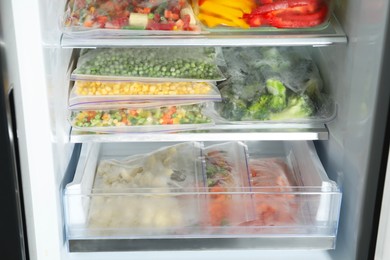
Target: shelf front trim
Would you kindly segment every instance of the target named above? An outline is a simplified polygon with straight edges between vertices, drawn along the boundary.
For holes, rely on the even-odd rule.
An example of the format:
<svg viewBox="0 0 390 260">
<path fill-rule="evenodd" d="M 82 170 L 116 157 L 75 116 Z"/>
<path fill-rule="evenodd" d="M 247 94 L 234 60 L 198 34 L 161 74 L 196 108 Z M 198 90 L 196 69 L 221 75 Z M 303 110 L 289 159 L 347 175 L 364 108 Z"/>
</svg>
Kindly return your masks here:
<svg viewBox="0 0 390 260">
<path fill-rule="evenodd" d="M 162 141 L 167 142 L 171 141 L 175 142 L 186 141 L 234 141 L 273 140 L 328 140 L 329 135 L 328 130 L 325 125 L 321 126 L 304 128 L 262 128 L 252 129 L 240 128 L 214 129 L 193 131 L 173 133 L 119 133 L 109 134 L 85 133 L 72 130 L 69 138 L 71 143 L 96 142 L 158 142 Z"/>
<path fill-rule="evenodd" d="M 138 35 L 114 38 L 110 37 L 98 38 L 92 38 L 72 37 L 63 33 L 61 40 L 61 46 L 64 48 L 87 48 L 108 47 L 153 46 L 157 47 L 170 46 L 323 46 L 335 44 L 343 44 L 347 43 L 347 37 L 336 18 L 332 16 L 329 25 L 325 28 L 321 30 L 291 31 L 282 31 L 234 32 L 199 34 L 165 35 Z"/>
</svg>

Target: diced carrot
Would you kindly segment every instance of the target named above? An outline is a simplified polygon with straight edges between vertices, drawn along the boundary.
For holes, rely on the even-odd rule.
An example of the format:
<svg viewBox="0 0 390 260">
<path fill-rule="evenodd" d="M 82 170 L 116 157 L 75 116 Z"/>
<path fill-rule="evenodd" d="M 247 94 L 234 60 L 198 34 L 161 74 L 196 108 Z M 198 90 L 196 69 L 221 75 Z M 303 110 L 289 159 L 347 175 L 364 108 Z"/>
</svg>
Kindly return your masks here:
<svg viewBox="0 0 390 260">
<path fill-rule="evenodd" d="M 179 19 L 175 22 L 175 24 L 177 27 L 177 29 L 182 29 L 184 25 L 184 24 L 183 20 Z"/>
<path fill-rule="evenodd" d="M 135 116 L 139 115 L 138 114 L 137 110 L 131 110 L 130 113 L 130 115 Z"/>
<path fill-rule="evenodd" d="M 102 117 L 103 120 L 108 120 L 110 117 L 109 113 L 104 113 Z"/>
<path fill-rule="evenodd" d="M 106 16 L 97 16 L 96 20 L 97 20 L 98 23 L 106 23 L 108 19 L 108 17 Z"/>
<path fill-rule="evenodd" d="M 180 18 L 179 14 L 173 13 L 172 12 L 171 19 L 175 21 L 179 19 Z"/>
<path fill-rule="evenodd" d="M 210 188 L 210 192 L 222 192 L 226 191 L 224 187 L 216 186 Z"/>
<path fill-rule="evenodd" d="M 164 11 L 164 17 L 168 19 L 171 18 L 172 12 L 166 9 Z"/>
<path fill-rule="evenodd" d="M 86 20 L 83 24 L 84 27 L 92 27 L 93 25 L 93 21 L 91 20 Z"/>
</svg>

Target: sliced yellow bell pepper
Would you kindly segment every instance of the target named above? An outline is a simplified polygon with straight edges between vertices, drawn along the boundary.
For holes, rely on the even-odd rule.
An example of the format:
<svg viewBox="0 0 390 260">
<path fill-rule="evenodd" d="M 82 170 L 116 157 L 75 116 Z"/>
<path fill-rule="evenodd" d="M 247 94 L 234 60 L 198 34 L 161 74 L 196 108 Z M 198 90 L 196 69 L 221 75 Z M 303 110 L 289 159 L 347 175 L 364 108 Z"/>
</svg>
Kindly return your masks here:
<svg viewBox="0 0 390 260">
<path fill-rule="evenodd" d="M 200 13 L 198 16 L 199 19 L 203 22 L 209 27 L 214 27 L 218 25 L 222 25 L 231 26 L 233 27 L 237 25 L 232 22 L 232 21 L 214 16 L 203 13 Z"/>
<path fill-rule="evenodd" d="M 234 24 L 235 23 L 238 26 L 242 28 L 243 28 L 247 29 L 251 27 L 241 18 L 237 18 L 232 20 Z"/>
<path fill-rule="evenodd" d="M 255 8 L 257 5 L 255 0 L 239 0 L 240 2 L 246 5 L 252 7 L 250 8 Z"/>
<path fill-rule="evenodd" d="M 207 0 L 207 2 L 212 2 L 216 4 L 233 8 L 238 9 L 245 13 L 251 13 L 252 9 L 256 5 L 248 5 L 248 2 L 242 1 L 224 0 Z"/>
<path fill-rule="evenodd" d="M 204 12 L 217 15 L 223 18 L 231 19 L 234 18 L 242 18 L 243 14 L 241 10 L 225 6 L 209 1 L 205 1 L 200 7 L 200 12 Z"/>
<path fill-rule="evenodd" d="M 214 27 L 218 25 L 222 25 L 227 26 L 234 27 L 249 28 L 250 26 L 243 20 L 239 18 L 235 18 L 232 20 L 227 19 L 215 16 L 211 14 L 203 13 L 202 13 L 198 15 L 198 18 L 203 22 L 209 27 Z"/>
</svg>

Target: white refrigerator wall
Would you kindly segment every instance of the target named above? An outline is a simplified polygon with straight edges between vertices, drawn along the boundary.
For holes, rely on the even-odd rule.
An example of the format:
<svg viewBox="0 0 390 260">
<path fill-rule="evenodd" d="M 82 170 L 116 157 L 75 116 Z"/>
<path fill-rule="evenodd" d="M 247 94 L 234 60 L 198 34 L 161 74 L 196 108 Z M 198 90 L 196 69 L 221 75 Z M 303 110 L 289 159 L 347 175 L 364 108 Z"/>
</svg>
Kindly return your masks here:
<svg viewBox="0 0 390 260">
<path fill-rule="evenodd" d="M 60 91 L 66 88 L 62 85 L 67 83 L 65 72 L 57 73 L 60 71 L 66 71 L 70 50 L 61 50 L 59 46 L 58 13 L 55 9 L 64 4 L 59 1 L 16 1 L 1 1 L 11 3 L 5 7 L 10 16 L 10 20 L 14 25 L 15 38 L 11 44 L 15 49 L 12 57 L 17 66 L 17 74 L 12 80 L 15 86 L 15 98 L 22 178 L 22 184 L 25 201 L 25 208 L 30 259 L 61 259 L 61 252 L 63 252 L 63 227 L 60 185 L 71 154 L 73 144 L 67 143 L 66 133 L 69 129 L 63 116 L 64 106 L 65 95 Z M 49 23 L 46 18 L 58 17 Z"/>
<path fill-rule="evenodd" d="M 238 251 L 154 252 L 66 254 L 61 211 L 61 197 L 60 184 L 72 151 L 73 145 L 68 143 L 69 126 L 66 121 L 67 94 L 69 82 L 67 78 L 68 65 L 72 50 L 60 48 L 60 37 L 59 22 L 66 0 L 12 0 L 12 11 L 15 28 L 16 48 L 20 83 L 16 86 L 15 93 L 17 108 L 19 141 L 21 148 L 23 187 L 26 199 L 27 231 L 30 248 L 30 259 L 48 260 L 71 259 L 157 259 L 214 259 L 219 256 L 228 259 L 316 259 L 349 259 L 364 258 L 368 248 L 367 234 L 372 210 L 378 169 L 376 165 L 380 157 L 378 145 L 382 127 L 378 122 L 384 122 L 385 113 L 378 113 L 378 105 L 388 101 L 388 90 L 379 87 L 378 73 L 381 65 L 381 56 L 384 47 L 383 38 L 389 6 L 388 0 L 335 1 L 337 14 L 349 39 L 348 45 L 339 45 L 314 49 L 321 70 L 329 88 L 339 104 L 337 119 L 328 125 L 330 133 L 329 141 L 317 142 L 318 150 L 330 178 L 338 182 L 343 191 L 343 199 L 337 247 L 335 251 L 262 251 L 252 250 Z"/>
</svg>

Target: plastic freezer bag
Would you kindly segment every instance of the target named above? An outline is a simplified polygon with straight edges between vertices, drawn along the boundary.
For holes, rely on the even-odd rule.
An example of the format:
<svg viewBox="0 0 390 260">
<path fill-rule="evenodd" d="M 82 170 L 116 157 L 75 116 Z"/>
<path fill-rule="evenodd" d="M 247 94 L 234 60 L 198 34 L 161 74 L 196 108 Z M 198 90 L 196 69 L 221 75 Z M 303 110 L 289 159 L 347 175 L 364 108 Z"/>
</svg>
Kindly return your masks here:
<svg viewBox="0 0 390 260">
<path fill-rule="evenodd" d="M 221 96 L 216 86 L 207 82 L 125 82 L 76 81 L 74 86 L 70 94 L 69 102 L 69 106 L 72 110 L 78 107 L 90 107 L 96 105 L 102 105 L 116 102 L 137 104 L 138 103 L 149 103 L 158 102 L 162 105 L 167 104 L 164 102 L 171 102 L 173 106 L 175 103 L 188 102 L 221 101 Z"/>
<path fill-rule="evenodd" d="M 191 7 L 186 0 L 138 0 L 134 1 L 124 0 L 70 0 L 65 11 L 63 25 L 65 33 L 77 35 L 81 33 L 94 36 L 145 34 L 151 33 L 151 31 L 163 33 L 168 32 L 172 33 L 185 32 L 199 33 L 200 29 L 196 21 Z"/>
<path fill-rule="evenodd" d="M 261 0 L 257 1 L 253 0 L 231 1 L 219 0 L 194 0 L 193 5 L 195 13 L 205 30 L 216 31 L 242 31 L 246 30 L 263 31 L 272 31 L 284 29 L 293 29 L 297 30 L 310 29 L 322 29 L 327 25 L 332 12 L 333 0 L 277 0 L 273 1 L 265 0 Z"/>
<path fill-rule="evenodd" d="M 237 121 L 253 123 L 257 121 L 278 122 L 311 122 L 315 121 L 324 122 L 332 120 L 336 112 L 336 106 L 334 102 L 325 92 L 323 88 L 323 82 L 316 65 L 303 48 L 279 47 L 257 47 L 243 48 L 231 47 L 222 49 L 227 66 L 223 70 L 228 79 L 218 84 L 223 101 L 214 105 L 209 111 L 215 110 L 215 119 L 219 122 L 233 122 Z"/>
<path fill-rule="evenodd" d="M 205 180 L 209 193 L 206 198 L 206 207 L 204 225 L 211 227 L 233 226 L 255 219 L 254 211 L 250 202 L 250 194 L 240 194 L 240 192 L 248 191 L 249 184 L 248 167 L 247 162 L 246 145 L 240 142 L 227 142 L 206 147 L 204 150 L 205 164 Z"/>
<path fill-rule="evenodd" d="M 76 130 L 108 133 L 113 132 L 133 132 L 137 133 L 150 132 L 155 132 L 174 131 L 194 129 L 212 125 L 213 121 L 202 113 L 202 105 L 189 105 L 187 106 L 172 106 L 152 108 L 126 109 L 100 110 L 88 110 L 72 111 L 70 117 L 71 124 Z"/>
<path fill-rule="evenodd" d="M 305 48 L 301 47 L 250 47 L 246 48 L 236 47 L 224 47 L 222 51 L 227 67 L 227 76 L 231 75 L 232 77 L 244 80 L 239 77 L 244 77 L 251 74 L 255 75 L 258 81 L 263 81 L 262 84 L 267 83 L 267 81 L 280 81 L 287 88 L 297 93 L 302 93 L 306 91 L 313 91 L 312 88 L 321 91 L 323 88 L 323 82 L 318 69 L 315 63 Z M 243 82 L 246 86 L 255 81 L 250 77 L 251 81 Z"/>
<path fill-rule="evenodd" d="M 218 65 L 224 63 L 223 57 L 220 53 L 220 49 L 212 47 L 162 47 L 158 48 L 146 47 L 141 48 L 123 48 L 101 49 L 91 50 L 80 56 L 77 67 L 72 73 L 71 80 L 108 81 L 166 81 L 216 81 L 225 79 L 224 75 L 220 72 Z"/>
<path fill-rule="evenodd" d="M 152 100 L 154 99 L 146 100 L 133 100 L 129 101 L 125 99 L 123 100 L 117 99 L 119 100 L 102 100 L 97 102 L 93 101 L 84 102 L 72 104 L 69 105 L 69 110 L 75 111 L 86 110 L 115 110 L 119 107 L 122 109 L 131 109 L 129 110 L 144 109 L 150 110 L 157 107 L 178 106 L 183 106 L 198 105 L 203 103 L 203 100 L 184 100 L 186 99 L 180 100 L 171 99 L 165 100 L 160 99 Z"/>
<path fill-rule="evenodd" d="M 202 187 L 203 183 L 201 161 L 201 152 L 202 144 L 197 142 L 186 142 L 175 145 L 167 146 L 146 154 L 141 154 L 123 158 L 109 159 L 104 159 L 99 162 L 97 169 L 93 188 L 95 192 L 124 191 L 128 191 L 147 188 L 144 192 L 169 192 L 173 190 L 176 192 L 186 188 L 193 188 Z"/>
<path fill-rule="evenodd" d="M 247 146 L 241 142 L 227 142 L 225 143 L 212 145 L 208 146 L 204 149 L 206 181 L 208 187 L 214 187 L 216 186 L 234 190 L 236 188 L 249 187 L 248 176 L 247 153 Z"/>
<path fill-rule="evenodd" d="M 165 234 L 174 233 L 184 227 L 193 225 L 199 222 L 199 212 L 195 195 L 183 195 L 182 191 L 189 189 L 196 190 L 197 186 L 202 186 L 202 169 L 200 165 L 201 149 L 201 144 L 196 142 L 185 142 L 177 145 L 167 146 L 150 153 L 137 155 L 125 158 L 101 160 L 97 168 L 93 189 L 93 198 L 89 209 L 88 224 L 90 228 L 101 229 L 102 235 L 110 232 L 109 228 L 120 228 L 135 229 L 129 232 L 133 235 L 144 235 L 160 233 Z"/>
<path fill-rule="evenodd" d="M 250 221 L 240 224 L 244 226 L 285 226 L 299 224 L 302 220 L 299 214 L 300 203 L 299 198 L 294 195 L 294 190 L 292 187 L 297 186 L 292 169 L 285 160 L 285 158 L 277 157 L 272 157 L 270 158 L 253 158 L 249 160 L 250 178 L 251 187 L 255 193 L 253 197 L 253 201 L 256 214 L 256 220 Z"/>
</svg>

